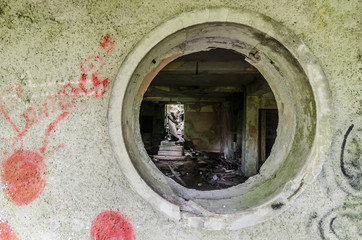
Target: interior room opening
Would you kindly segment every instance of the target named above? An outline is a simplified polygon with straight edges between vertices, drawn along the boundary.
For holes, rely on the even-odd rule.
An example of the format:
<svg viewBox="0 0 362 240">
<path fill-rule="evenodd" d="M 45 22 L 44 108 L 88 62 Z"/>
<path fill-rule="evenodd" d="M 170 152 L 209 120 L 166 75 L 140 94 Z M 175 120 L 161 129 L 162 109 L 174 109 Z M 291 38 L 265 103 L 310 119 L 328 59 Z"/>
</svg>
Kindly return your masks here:
<svg viewBox="0 0 362 240">
<path fill-rule="evenodd" d="M 210 190 L 223 189 L 240 184 L 250 177 L 258 173 L 260 168 L 269 156 L 277 134 L 278 116 L 276 100 L 267 82 L 259 71 L 245 60 L 245 56 L 230 50 L 218 48 L 207 51 L 198 52 L 183 56 L 175 60 L 162 69 L 152 81 L 143 97 L 139 116 L 140 130 L 144 146 L 152 161 L 163 174 L 185 187 L 200 190 Z"/>
</svg>

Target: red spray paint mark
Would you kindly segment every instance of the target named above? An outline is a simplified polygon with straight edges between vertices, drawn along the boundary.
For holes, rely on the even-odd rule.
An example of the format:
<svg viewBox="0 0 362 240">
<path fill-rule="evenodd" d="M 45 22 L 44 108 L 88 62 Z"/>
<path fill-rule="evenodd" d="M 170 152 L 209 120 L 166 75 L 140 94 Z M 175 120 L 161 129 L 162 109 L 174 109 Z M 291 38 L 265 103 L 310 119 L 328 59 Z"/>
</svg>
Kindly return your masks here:
<svg viewBox="0 0 362 240">
<path fill-rule="evenodd" d="M 37 153 L 32 151 L 17 151 L 6 160 L 2 164 L 2 173 L 1 171 L 2 188 L 5 193 L 10 200 L 15 204 L 20 206 L 29 204 L 37 198 L 42 192 L 45 186 L 46 180 L 46 166 L 43 160 L 43 157 Z"/>
<path fill-rule="evenodd" d="M 69 112 L 64 112 L 58 116 L 56 120 L 49 124 L 49 125 L 45 133 L 45 135 L 43 141 L 43 146 L 44 147 L 40 148 L 40 153 L 44 153 L 46 148 L 47 139 L 50 133 L 60 121 L 64 119 L 68 114 L 69 116 Z"/>
<path fill-rule="evenodd" d="M 25 119 L 25 126 L 22 128 L 16 125 L 15 123 L 8 113 L 6 108 L 8 108 L 15 102 L 20 99 L 23 89 L 17 85 L 12 86 L 0 92 L 0 114 L 2 114 L 16 133 L 16 136 L 5 140 L 12 140 L 13 151 L 19 151 L 23 149 L 22 138 L 34 124 L 39 122 L 43 119 L 49 117 L 49 107 L 53 107 L 51 112 L 56 112 L 56 102 L 58 99 L 60 110 L 70 112 L 70 108 L 72 108 L 76 99 L 80 96 L 80 92 L 82 92 L 86 95 L 90 95 L 95 94 L 96 98 L 102 97 L 106 91 L 110 83 L 109 78 L 100 79 L 101 73 L 105 63 L 103 57 L 98 55 L 96 56 L 92 56 L 88 58 L 81 64 L 80 69 L 82 73 L 79 79 L 79 88 L 69 83 L 63 86 L 63 88 L 56 94 L 56 98 L 47 96 L 42 105 L 32 106 L 29 107 L 19 116 Z M 110 53 L 114 50 L 114 43 L 111 35 L 107 34 L 100 43 L 100 47 Z M 89 83 L 93 86 L 87 88 L 86 87 L 89 77 L 90 79 Z"/>
<path fill-rule="evenodd" d="M 46 183 L 46 166 L 43 157 L 36 152 L 30 151 L 17 150 L 14 154 L 10 156 L 7 160 L 2 163 L 2 171 L 1 175 L 2 183 L 2 189 L 10 200 L 15 204 L 20 206 L 29 204 L 37 198 L 41 194 L 45 187 Z M 65 118 L 70 112 L 63 112 L 51 123 L 49 125 L 45 132 L 45 135 L 43 141 L 43 146 L 40 150 L 40 153 L 44 153 L 46 149 L 47 140 L 51 132 L 59 122 Z M 61 144 L 55 149 L 64 147 L 64 144 Z"/>
<path fill-rule="evenodd" d="M 19 99 L 21 95 L 23 90 L 20 86 L 15 85 L 4 90 L 0 95 L 0 112 L 8 122 L 12 128 L 16 133 L 16 136 L 4 140 L 9 140 L 13 142 L 11 145 L 12 145 L 13 151 L 21 149 L 23 147 L 22 136 L 28 131 L 29 127 L 29 118 L 25 115 L 24 114 L 20 115 L 20 116 L 25 118 L 26 122 L 24 129 L 22 131 L 18 130 L 20 129 L 15 123 L 7 112 L 6 107 L 10 107 L 13 103 Z M 10 96 L 10 100 L 9 100 L 5 102 L 2 100 L 8 96 Z"/>
<path fill-rule="evenodd" d="M 100 46 L 102 49 L 106 49 L 108 45 L 107 55 L 109 55 L 113 53 L 114 49 L 114 43 L 111 35 L 110 34 L 106 34 L 100 44 Z"/>
<path fill-rule="evenodd" d="M 46 180 L 46 167 L 44 161 L 44 157 L 35 152 L 23 150 L 23 136 L 34 124 L 39 122 L 43 119 L 49 117 L 48 107 L 52 107 L 52 112 L 56 112 L 56 100 L 58 100 L 59 106 L 62 112 L 46 129 L 43 141 L 43 145 L 39 150 L 40 154 L 46 155 L 45 152 L 48 138 L 51 132 L 59 122 L 68 116 L 71 111 L 76 99 L 80 96 L 79 92 L 83 91 L 86 95 L 90 95 L 94 93 L 96 98 L 102 97 L 111 81 L 107 78 L 100 80 L 100 76 L 104 65 L 104 60 L 100 55 L 90 57 L 83 62 L 80 67 L 82 73 L 79 82 L 79 88 L 75 87 L 71 83 L 67 84 L 56 94 L 56 98 L 51 97 L 47 97 L 42 105 L 32 106 L 28 107 L 25 112 L 19 115 L 21 117 L 25 119 L 25 126 L 21 128 L 17 126 L 8 113 L 6 108 L 9 108 L 15 101 L 19 99 L 22 92 L 22 88 L 16 85 L 6 89 L 0 93 L 0 112 L 17 134 L 13 137 L 4 140 L 12 141 L 12 149 L 14 153 L 7 160 L 2 163 L 2 170 L 1 174 L 2 184 L 2 188 L 9 199 L 17 205 L 25 205 L 35 200 L 42 192 L 45 186 Z M 100 45 L 101 49 L 107 50 L 107 54 L 111 54 L 114 49 L 114 44 L 111 35 L 107 34 L 103 39 Z M 93 86 L 88 90 L 86 86 L 88 76 L 92 76 L 90 82 Z M 59 144 L 53 151 L 59 148 L 63 148 L 65 144 Z M 4 102 L 3 99 L 11 99 Z M 48 105 L 50 100 L 52 105 Z"/>
<path fill-rule="evenodd" d="M 62 110 L 66 110 L 74 105 L 75 101 L 78 97 L 79 96 L 78 89 L 73 86 L 72 84 L 68 83 L 62 88 L 61 92 L 57 94 L 59 98 L 59 106 L 60 106 Z M 70 103 L 68 99 L 68 104 L 64 103 L 67 99 L 68 98 L 70 98 Z M 70 92 L 66 91 L 70 88 Z"/>
<path fill-rule="evenodd" d="M 100 56 L 92 56 L 87 59 L 81 64 L 80 68 L 82 73 L 79 80 L 79 86 L 82 91 L 87 95 L 90 95 L 94 93 L 97 98 L 101 97 L 105 92 L 110 82 L 111 81 L 107 78 L 103 79 L 104 80 L 99 80 L 99 77 L 103 68 L 104 64 L 104 59 Z M 91 82 L 93 86 L 89 89 L 86 88 L 87 81 L 88 77 L 89 74 L 91 77 Z"/>
<path fill-rule="evenodd" d="M 103 70 L 104 64 L 104 59 L 100 56 L 93 56 L 88 58 L 81 64 L 80 68 L 82 73 L 93 72 L 100 72 Z M 98 64 L 98 68 L 97 66 Z"/>
<path fill-rule="evenodd" d="M 16 235 L 13 231 L 11 227 L 1 218 L 0 219 L 0 240 L 18 240 L 18 239 Z"/>
<path fill-rule="evenodd" d="M 105 211 L 100 213 L 97 217 L 93 222 L 91 227 L 90 236 L 91 240 L 134 240 L 135 238 L 134 232 L 132 226 L 124 216 L 119 213 L 115 211 Z"/>
</svg>

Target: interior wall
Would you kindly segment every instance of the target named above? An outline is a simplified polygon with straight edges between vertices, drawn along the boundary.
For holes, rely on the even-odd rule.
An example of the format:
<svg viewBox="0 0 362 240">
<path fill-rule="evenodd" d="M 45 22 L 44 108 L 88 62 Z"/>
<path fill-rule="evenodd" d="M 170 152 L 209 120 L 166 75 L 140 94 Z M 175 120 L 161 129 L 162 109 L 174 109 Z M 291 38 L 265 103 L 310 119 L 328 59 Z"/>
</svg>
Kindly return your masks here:
<svg viewBox="0 0 362 240">
<path fill-rule="evenodd" d="M 259 167 L 260 169 L 258 158 L 259 160 L 259 109 L 277 109 L 277 104 L 275 98 L 271 92 L 258 96 L 246 96 L 245 123 L 245 141 L 243 145 L 242 172 L 247 176 L 251 176 L 257 174 Z"/>
<path fill-rule="evenodd" d="M 360 162 L 362 121 L 360 17 L 361 7 L 360 1 L 314 0 L 279 1 L 256 0 L 164 1 L 127 1 L 121 0 L 95 1 L 13 1 L 1 0 L 0 5 L 0 150 L 2 172 L 0 198 L 0 238 L 53 240 L 74 239 L 85 240 L 100 234 L 109 238 L 114 232 L 102 232 L 102 226 L 109 226 L 109 219 L 116 219 L 121 225 L 120 238 L 145 240 L 198 239 L 220 240 L 243 239 L 354 239 L 360 238 L 361 192 Z M 212 231 L 184 226 L 160 214 L 133 190 L 114 158 L 108 134 L 107 114 L 110 91 L 122 63 L 138 42 L 153 29 L 169 19 L 189 11 L 219 7 L 238 10 L 247 9 L 262 14 L 286 27 L 305 43 L 318 60 L 328 80 L 328 86 L 318 86 L 330 89 L 332 110 L 333 138 L 329 151 L 320 154 L 327 159 L 320 174 L 316 174 L 291 207 L 280 213 L 280 205 L 272 205 L 276 216 L 265 222 L 245 229 Z M 7 186 L 18 186 L 20 190 L 15 192 Z M 225 10 L 223 17 L 228 18 Z"/>
<path fill-rule="evenodd" d="M 191 141 L 195 149 L 195 150 L 211 152 L 222 152 L 222 128 L 221 124 L 222 119 L 221 112 L 221 103 L 186 103 L 185 106 L 185 139 Z"/>
</svg>

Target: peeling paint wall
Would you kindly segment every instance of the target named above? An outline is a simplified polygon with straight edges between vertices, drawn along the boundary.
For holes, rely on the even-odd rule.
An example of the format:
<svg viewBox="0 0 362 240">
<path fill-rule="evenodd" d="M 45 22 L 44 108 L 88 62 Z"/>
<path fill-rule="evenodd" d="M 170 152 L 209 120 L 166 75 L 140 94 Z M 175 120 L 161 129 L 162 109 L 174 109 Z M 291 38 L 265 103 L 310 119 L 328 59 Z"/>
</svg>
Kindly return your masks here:
<svg viewBox="0 0 362 240">
<path fill-rule="evenodd" d="M 259 148 L 259 109 L 277 109 L 277 105 L 274 97 L 272 93 L 268 93 L 260 96 L 246 96 L 246 108 L 245 133 L 244 135 L 245 139 L 243 151 L 243 163 L 242 170 L 246 176 L 251 176 L 256 174 L 258 170 Z"/>
<path fill-rule="evenodd" d="M 0 196 L 0 239 L 55 239 L 101 239 L 105 237 L 146 240 L 193 239 L 227 240 L 236 239 L 357 239 L 361 237 L 361 141 L 362 122 L 361 43 L 361 1 L 316 0 L 276 1 L 257 0 L 253 1 L 242 0 L 180 1 L 16 1 L 0 0 L 0 127 L 1 189 Z M 122 63 L 139 40 L 158 25 L 184 12 L 214 7 L 226 7 L 234 9 L 247 9 L 263 14 L 285 26 L 298 36 L 310 49 L 317 58 L 327 77 L 332 98 L 333 137 L 328 156 L 321 173 L 309 185 L 290 208 L 266 222 L 240 230 L 226 230 L 214 231 L 185 227 L 159 214 L 131 188 L 113 157 L 108 135 L 107 114 L 110 89 Z M 283 205 L 274 205 L 276 214 Z M 247 133 L 255 134 L 251 124 Z"/>
<path fill-rule="evenodd" d="M 234 159 L 233 144 L 233 134 L 236 134 L 236 128 L 240 125 L 242 125 L 242 118 L 233 117 L 231 103 L 225 99 L 223 102 L 215 103 L 190 103 L 186 104 L 185 125 L 185 136 L 186 140 L 191 141 L 195 150 L 223 153 L 226 158 Z M 232 130 L 232 124 L 235 124 L 235 131 Z M 235 101 L 241 101 L 238 97 Z"/>
<path fill-rule="evenodd" d="M 221 103 L 210 104 L 210 103 L 203 104 L 197 103 L 199 104 L 186 104 L 185 117 L 185 137 L 187 140 L 191 140 L 196 150 L 206 151 L 213 152 L 221 152 L 221 131 L 222 131 L 220 123 L 221 121 Z"/>
</svg>

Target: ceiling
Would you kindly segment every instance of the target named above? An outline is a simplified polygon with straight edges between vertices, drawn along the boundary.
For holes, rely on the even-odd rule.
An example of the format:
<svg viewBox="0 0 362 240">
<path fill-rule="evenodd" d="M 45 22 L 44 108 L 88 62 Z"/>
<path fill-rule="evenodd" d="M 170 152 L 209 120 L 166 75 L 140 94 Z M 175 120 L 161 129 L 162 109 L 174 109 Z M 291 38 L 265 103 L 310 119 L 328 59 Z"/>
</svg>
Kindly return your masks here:
<svg viewBox="0 0 362 240">
<path fill-rule="evenodd" d="M 197 98 L 201 99 L 214 98 L 224 98 L 233 93 L 238 92 L 244 92 L 247 86 L 259 81 L 265 81 L 262 75 L 252 65 L 245 61 L 245 56 L 230 50 L 222 49 L 211 49 L 213 50 L 199 52 L 183 56 L 170 63 L 164 69 L 163 68 L 153 80 L 144 96 L 144 100 L 159 101 L 175 98 Z"/>
</svg>

